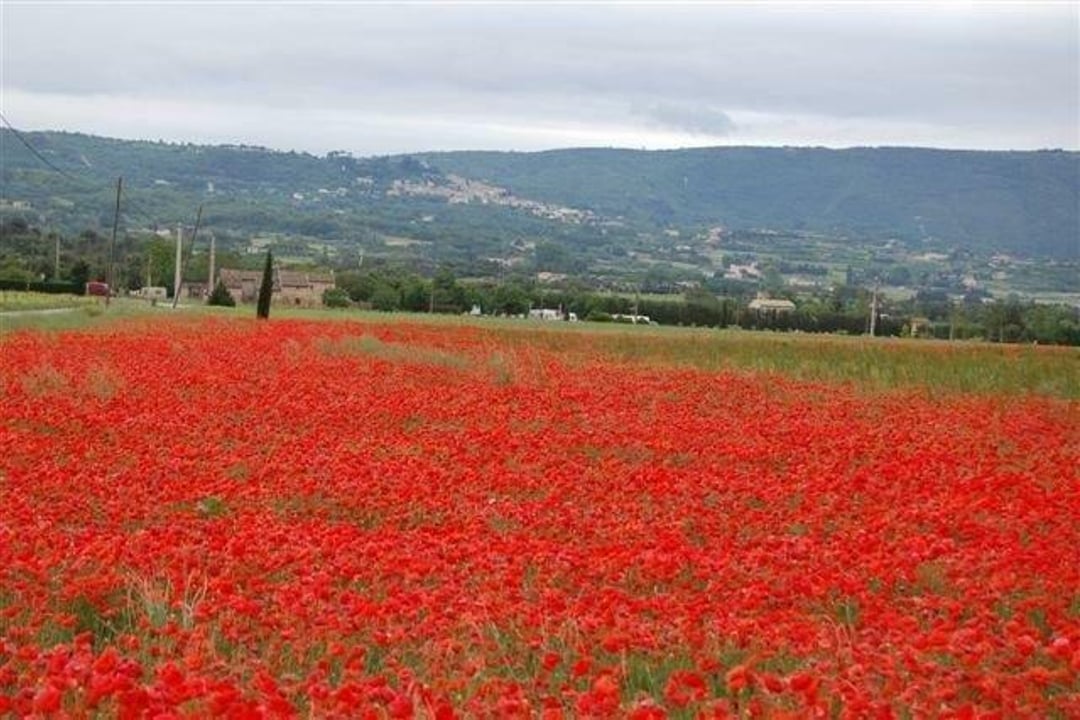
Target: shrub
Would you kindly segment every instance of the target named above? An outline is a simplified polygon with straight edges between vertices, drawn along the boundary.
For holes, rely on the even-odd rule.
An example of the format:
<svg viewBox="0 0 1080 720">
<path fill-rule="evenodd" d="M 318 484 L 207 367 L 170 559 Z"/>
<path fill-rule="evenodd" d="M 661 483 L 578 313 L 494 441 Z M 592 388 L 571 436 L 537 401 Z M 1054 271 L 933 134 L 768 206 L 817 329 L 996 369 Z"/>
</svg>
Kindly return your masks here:
<svg viewBox="0 0 1080 720">
<path fill-rule="evenodd" d="M 207 305 L 216 306 L 235 307 L 236 303 L 235 300 L 224 284 L 219 280 L 207 300 Z"/>
<path fill-rule="evenodd" d="M 324 306 L 334 308 L 343 308 L 350 306 L 350 299 L 348 294 L 345 290 L 338 288 L 329 288 L 323 292 L 322 301 Z"/>
</svg>

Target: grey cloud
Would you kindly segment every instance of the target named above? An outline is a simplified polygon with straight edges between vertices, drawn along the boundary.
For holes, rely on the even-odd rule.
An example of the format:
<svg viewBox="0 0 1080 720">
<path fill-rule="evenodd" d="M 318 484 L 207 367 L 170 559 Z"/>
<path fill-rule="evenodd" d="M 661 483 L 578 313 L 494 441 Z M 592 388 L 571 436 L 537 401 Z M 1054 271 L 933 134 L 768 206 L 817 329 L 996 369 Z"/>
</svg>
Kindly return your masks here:
<svg viewBox="0 0 1080 720">
<path fill-rule="evenodd" d="M 737 126 L 728 114 L 717 108 L 699 104 L 694 105 L 668 102 L 660 102 L 644 107 L 636 107 L 631 111 L 644 117 L 660 126 L 686 132 L 691 134 L 715 137 L 723 137 L 733 133 Z"/>
<path fill-rule="evenodd" d="M 602 135 L 605 129 L 649 128 L 661 132 L 755 143 L 760 122 L 743 122 L 746 115 L 775 118 L 774 128 L 792 127 L 795 117 L 859 128 L 889 144 L 905 144 L 902 127 L 920 127 L 919 143 L 940 129 L 941 145 L 965 137 L 997 137 L 999 146 L 1023 144 L 1077 146 L 1076 129 L 1080 115 L 1080 7 L 1075 4 L 1013 7 L 950 4 L 838 6 L 766 5 L 313 5 L 86 5 L 44 6 L 2 4 L 3 85 L 10 97 L 60 95 L 90 103 L 103 96 L 218 105 L 220 113 L 256 108 L 377 116 L 447 118 L 447 124 L 590 127 Z"/>
</svg>

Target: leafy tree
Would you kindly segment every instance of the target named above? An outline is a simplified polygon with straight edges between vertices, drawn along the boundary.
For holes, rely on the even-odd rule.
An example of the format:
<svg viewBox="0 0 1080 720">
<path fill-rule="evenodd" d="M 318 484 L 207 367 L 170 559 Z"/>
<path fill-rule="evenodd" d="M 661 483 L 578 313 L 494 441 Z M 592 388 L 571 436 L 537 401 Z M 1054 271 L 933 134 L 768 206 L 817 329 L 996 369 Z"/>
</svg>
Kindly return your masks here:
<svg viewBox="0 0 1080 720">
<path fill-rule="evenodd" d="M 429 309 L 432 298 L 429 284 L 419 277 L 411 274 L 401 282 L 401 308 L 413 312 L 423 312 Z"/>
<path fill-rule="evenodd" d="M 80 289 L 80 292 L 84 292 L 85 287 L 90 278 L 91 271 L 87 262 L 80 259 L 75 262 L 70 269 L 68 275 L 69 279 Z"/>
<path fill-rule="evenodd" d="M 371 296 L 372 307 L 377 310 L 382 311 L 395 311 L 401 308 L 401 299 L 399 291 L 388 284 L 381 284 L 375 290 Z"/>
<path fill-rule="evenodd" d="M 148 272 L 150 285 L 161 286 L 172 286 L 175 270 L 175 248 L 174 241 L 166 240 L 159 237 L 152 237 L 143 244 L 143 257 L 140 264 L 144 263 L 143 272 Z"/>
<path fill-rule="evenodd" d="M 442 267 L 436 273 L 432 281 L 433 302 L 434 308 L 437 312 L 460 312 L 465 309 L 468 302 L 466 290 L 458 284 L 454 273 L 448 267 Z"/>
<path fill-rule="evenodd" d="M 692 325 L 713 326 L 721 323 L 722 305 L 720 301 L 714 294 L 702 288 L 691 288 L 684 293 L 685 321 Z"/>
<path fill-rule="evenodd" d="M 33 274 L 14 258 L 5 258 L 0 265 L 0 279 L 21 282 L 30 282 L 37 279 Z"/>
<path fill-rule="evenodd" d="M 493 310 L 497 313 L 512 315 L 520 315 L 529 312 L 529 296 L 525 289 L 516 283 L 501 284 L 496 288 L 492 298 Z"/>
<path fill-rule="evenodd" d="M 270 311 L 270 307 L 272 295 L 273 283 L 272 251 L 268 250 L 264 270 L 257 301 L 257 318 L 262 319 L 268 319 Z"/>
<path fill-rule="evenodd" d="M 336 274 L 336 285 L 345 291 L 352 300 L 360 302 L 370 301 L 380 285 L 381 281 L 377 274 L 370 272 L 363 272 L 347 271 Z"/>
<path fill-rule="evenodd" d="M 235 307 L 235 300 L 229 292 L 223 282 L 219 280 L 207 300 L 207 304 L 211 306 L 220 306 Z"/>
<path fill-rule="evenodd" d="M 322 301 L 325 307 L 338 308 L 348 307 L 350 303 L 349 294 L 344 290 L 340 288 L 329 288 L 323 292 Z"/>
</svg>

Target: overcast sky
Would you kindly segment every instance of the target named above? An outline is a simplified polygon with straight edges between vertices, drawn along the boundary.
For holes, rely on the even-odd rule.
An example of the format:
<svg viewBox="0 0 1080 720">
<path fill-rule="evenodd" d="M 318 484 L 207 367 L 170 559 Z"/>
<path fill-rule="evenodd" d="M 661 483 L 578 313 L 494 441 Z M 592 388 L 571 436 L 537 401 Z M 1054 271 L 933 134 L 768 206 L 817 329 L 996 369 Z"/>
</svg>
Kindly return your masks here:
<svg viewBox="0 0 1080 720">
<path fill-rule="evenodd" d="M 991 149 L 1080 148 L 1080 2 L 988 4 L 978 2 L 719 4 L 371 4 L 111 3 L 52 5 L 1 1 L 2 112 L 18 129 L 67 129 L 115 137 L 254 144 L 315 152 L 345 150 L 360 155 L 447 149 L 535 150 L 562 147 L 601 146 L 662 148 L 719 145 L 893 145 Z"/>
</svg>

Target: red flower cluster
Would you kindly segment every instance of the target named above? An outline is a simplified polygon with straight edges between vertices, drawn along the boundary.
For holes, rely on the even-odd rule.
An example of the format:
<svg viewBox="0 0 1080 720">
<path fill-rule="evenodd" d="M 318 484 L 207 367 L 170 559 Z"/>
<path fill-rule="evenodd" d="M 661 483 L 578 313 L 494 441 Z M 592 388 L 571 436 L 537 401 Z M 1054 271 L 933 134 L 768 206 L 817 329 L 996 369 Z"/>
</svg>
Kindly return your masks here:
<svg viewBox="0 0 1080 720">
<path fill-rule="evenodd" d="M 414 717 L 727 716 L 1080 716 L 1080 419 L 1069 401 L 877 393 L 766 376 L 635 365 L 474 328 L 352 323 L 241 323 L 203 320 L 89 333 L 17 334 L 4 340 L 0 416 L 0 714 Z"/>
</svg>

